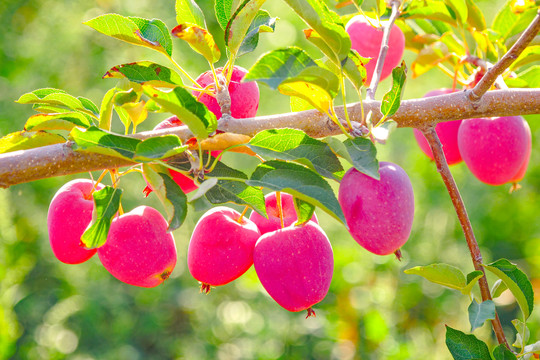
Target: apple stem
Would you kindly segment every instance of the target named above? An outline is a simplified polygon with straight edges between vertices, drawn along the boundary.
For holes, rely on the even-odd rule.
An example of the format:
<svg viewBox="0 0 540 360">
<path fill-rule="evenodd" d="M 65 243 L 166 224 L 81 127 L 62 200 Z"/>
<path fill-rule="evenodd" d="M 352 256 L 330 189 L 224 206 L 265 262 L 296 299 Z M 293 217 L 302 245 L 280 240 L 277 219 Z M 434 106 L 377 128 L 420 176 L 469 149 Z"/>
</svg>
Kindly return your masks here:
<svg viewBox="0 0 540 360">
<path fill-rule="evenodd" d="M 89 200 L 93 198 L 93 194 L 97 189 L 97 187 L 103 179 L 108 172 L 108 170 L 104 170 L 101 174 L 99 178 L 95 181 L 92 189 L 90 193 L 86 196 L 83 197 L 87 200 Z M 90 176 L 92 179 L 93 181 L 92 175 L 90 172 Z"/>
<path fill-rule="evenodd" d="M 387 23 L 383 27 L 383 36 L 381 46 L 377 60 L 375 70 L 373 76 L 371 80 L 370 87 L 367 89 L 366 96 L 368 100 L 374 100 L 377 89 L 380 79 L 384 63 L 388 50 L 388 44 L 391 30 L 396 20 L 400 14 L 399 8 L 402 2 L 398 0 L 394 0 L 391 4 L 392 8 L 392 12 L 390 17 Z"/>
<path fill-rule="evenodd" d="M 472 259 L 475 270 L 480 271 L 485 275 L 479 279 L 479 285 L 483 301 L 492 300 L 492 298 L 482 262 L 483 261 L 481 252 L 473 231 L 472 225 L 468 216 L 466 208 L 456 183 L 452 175 L 445 157 L 440 140 L 433 126 L 420 129 L 430 144 L 437 167 L 437 170 L 440 174 L 449 194 L 458 218 L 463 230 Z M 492 326 L 499 344 L 504 344 L 509 350 L 510 348 L 506 338 L 497 312 L 495 312 L 495 319 L 491 320 Z"/>
<path fill-rule="evenodd" d="M 394 254 L 399 262 L 400 261 L 401 261 L 403 257 L 402 254 L 402 253 L 400 249 L 399 249 L 395 251 Z"/>
<path fill-rule="evenodd" d="M 200 293 L 204 293 L 207 294 L 210 292 L 211 288 L 211 286 L 210 285 L 205 283 L 201 283 L 200 289 Z"/>
<path fill-rule="evenodd" d="M 243 211 L 240 215 L 237 221 L 238 223 L 242 223 L 243 218 L 247 212 L 250 207 L 248 206 L 246 206 Z"/>
<path fill-rule="evenodd" d="M 284 224 L 283 213 L 282 204 L 281 193 L 282 192 L 278 191 L 276 193 L 276 202 L 278 213 L 280 220 L 281 228 L 284 228 Z"/>
<path fill-rule="evenodd" d="M 307 314 L 306 319 L 310 317 L 316 317 L 316 314 L 314 310 L 310 307 L 307 310 Z"/>
<path fill-rule="evenodd" d="M 540 30 L 540 9 L 536 16 L 519 38 L 518 40 L 510 49 L 493 67 L 489 68 L 486 73 L 473 89 L 468 92 L 468 97 L 473 103 L 478 102 L 481 98 L 491 87 L 497 79 L 519 56 L 527 47 L 529 44 L 536 36 Z"/>
</svg>

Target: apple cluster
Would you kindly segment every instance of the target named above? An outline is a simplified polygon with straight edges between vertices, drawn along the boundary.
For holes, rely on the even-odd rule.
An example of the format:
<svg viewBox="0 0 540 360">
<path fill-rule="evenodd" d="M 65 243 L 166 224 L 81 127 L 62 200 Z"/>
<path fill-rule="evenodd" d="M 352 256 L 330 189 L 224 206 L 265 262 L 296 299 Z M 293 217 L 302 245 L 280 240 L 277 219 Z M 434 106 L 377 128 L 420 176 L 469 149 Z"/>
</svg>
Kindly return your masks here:
<svg viewBox="0 0 540 360">
<path fill-rule="evenodd" d="M 522 180 L 526 172 L 531 152 L 532 140 L 529 125 L 522 116 L 505 116 L 507 117 L 483 118 L 476 118 L 439 123 L 436 127 L 436 132 L 442 144 L 445 157 L 449 165 L 457 164 L 463 161 L 474 175 L 481 181 L 490 185 L 500 185 L 511 182 L 515 186 Z M 433 160 L 433 154 L 426 139 L 419 130 L 414 129 L 414 135 L 422 151 Z M 452 93 L 452 89 L 439 89 L 427 93 L 425 97 L 442 95 Z"/>
<path fill-rule="evenodd" d="M 88 249 L 81 240 L 82 235 L 91 223 L 94 210 L 93 192 L 102 188 L 101 184 L 85 179 L 75 179 L 62 186 L 54 196 L 49 207 L 47 220 L 50 244 L 54 254 L 61 262 L 68 264 L 79 264 L 88 260 L 97 253 L 102 264 L 113 276 L 125 283 L 142 287 L 155 287 L 167 279 L 175 267 L 177 259 L 176 247 L 172 233 L 167 232 L 168 225 L 166 220 L 156 209 L 146 206 L 140 206 L 122 215 L 117 216 L 112 220 L 106 243 L 97 249 Z"/>
</svg>

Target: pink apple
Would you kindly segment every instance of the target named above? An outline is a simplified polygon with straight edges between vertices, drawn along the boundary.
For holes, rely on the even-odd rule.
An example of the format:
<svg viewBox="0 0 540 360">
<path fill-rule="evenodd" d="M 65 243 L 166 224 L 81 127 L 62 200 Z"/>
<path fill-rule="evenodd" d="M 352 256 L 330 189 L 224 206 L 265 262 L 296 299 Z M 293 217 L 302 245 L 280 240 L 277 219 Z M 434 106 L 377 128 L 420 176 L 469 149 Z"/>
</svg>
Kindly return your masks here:
<svg viewBox="0 0 540 360">
<path fill-rule="evenodd" d="M 248 70 L 238 66 L 234 66 L 230 84 L 228 88 L 231 99 L 231 115 L 235 118 L 250 118 L 256 115 L 259 103 L 259 89 L 256 82 L 241 82 Z M 195 90 L 193 94 L 215 114 L 218 120 L 222 116 L 220 107 L 214 97 L 207 94 L 201 94 Z M 196 81 L 204 88 L 215 83 L 211 70 L 199 75 Z M 217 74 L 221 74 L 224 68 L 219 68 L 215 70 Z M 215 85 L 212 87 L 215 89 Z"/>
<path fill-rule="evenodd" d="M 517 183 L 523 179 L 527 170 L 530 158 L 532 147 L 532 140 L 531 131 L 527 121 L 524 121 L 527 133 L 527 141 L 526 145 L 527 145 L 526 151 L 525 160 L 518 171 L 510 181 L 510 182 L 515 183 Z"/>
<path fill-rule="evenodd" d="M 528 158 L 530 143 L 530 131 L 525 120 L 519 116 L 510 116 L 506 117 L 466 119 L 462 122 L 458 135 L 458 145 L 463 158 L 471 172 L 482 182 L 492 185 L 499 185 L 513 181 L 524 171 L 523 167 Z"/>
<path fill-rule="evenodd" d="M 54 196 L 49 207 L 47 221 L 50 244 L 54 254 L 58 260 L 67 264 L 78 264 L 86 261 L 96 253 L 96 249 L 86 249 L 84 245 L 81 241 L 81 237 L 91 221 L 94 204 L 92 194 L 94 187 L 94 182 L 86 179 L 75 179 L 63 185 Z M 104 185 L 98 184 L 96 190 L 102 189 Z"/>
<path fill-rule="evenodd" d="M 265 202 L 268 218 L 266 218 L 254 211 L 251 214 L 249 218 L 257 225 L 262 235 L 263 234 L 280 229 L 281 227 L 281 222 L 277 206 L 276 191 L 265 195 Z M 293 195 L 281 192 L 281 202 L 284 226 L 286 227 L 293 224 L 297 221 L 297 214 L 294 205 Z M 318 220 L 315 212 L 310 220 L 318 224 Z"/>
<path fill-rule="evenodd" d="M 154 287 L 160 284 L 169 277 L 176 264 L 177 258 L 175 242 L 172 234 L 167 232 L 168 225 L 166 220 L 156 209 L 146 206 L 140 206 L 116 218 L 112 221 L 106 243 L 98 248 L 98 255 L 105 268 L 117 279 L 128 284 L 143 287 Z"/>
<path fill-rule="evenodd" d="M 334 262 L 332 248 L 327 236 L 319 225 L 310 221 L 302 226 L 290 226 L 262 235 L 256 243 L 254 251 L 254 266 L 257 274 L 263 286 L 271 297 L 281 306 L 289 311 L 296 312 L 308 309 L 308 316 L 313 314 L 311 307 L 322 300 L 326 296 L 332 279 Z"/>
<path fill-rule="evenodd" d="M 188 250 L 188 268 L 193 277 L 202 284 L 201 290 L 208 292 L 210 286 L 218 286 L 226 284 L 234 280 L 246 272 L 253 263 L 253 248 L 260 235 L 258 228 L 252 221 L 244 217 L 239 221 L 241 214 L 233 209 L 222 206 L 218 206 L 205 213 L 196 224 L 191 237 Z"/>
<path fill-rule="evenodd" d="M 371 25 L 378 24 L 377 20 L 371 19 L 367 21 L 365 15 L 358 15 L 349 20 L 345 28 L 351 39 L 351 48 L 357 51 L 361 56 L 373 58 L 366 64 L 367 76 L 366 82 L 369 84 L 373 75 L 380 50 L 383 36 L 383 32 L 382 28 L 376 28 Z M 387 78 L 391 73 L 393 68 L 397 67 L 400 63 L 402 58 L 405 45 L 405 38 L 403 33 L 397 25 L 393 25 L 390 34 L 388 46 L 388 52 L 382 69 L 381 80 Z"/>
<path fill-rule="evenodd" d="M 351 234 L 356 241 L 367 250 L 375 254 L 384 255 L 395 253 L 408 240 L 412 227 L 414 212 L 414 198 L 413 189 L 409 178 L 405 171 L 397 165 L 389 162 L 380 162 L 380 180 L 376 180 L 360 172 L 353 168 L 349 169 L 342 179 L 339 190 L 338 198 L 344 213 Z"/>
<path fill-rule="evenodd" d="M 456 121 L 443 122 L 436 125 L 436 132 L 441 142 L 448 165 L 459 164 L 462 160 L 458 145 L 458 131 L 461 124 L 462 120 L 454 120 Z M 434 160 L 433 154 L 427 140 L 419 129 L 414 129 L 414 135 L 418 144 L 421 149 L 430 159 Z M 439 89 L 428 92 L 424 97 L 428 97 L 448 94 L 454 92 L 450 89 Z"/>
</svg>

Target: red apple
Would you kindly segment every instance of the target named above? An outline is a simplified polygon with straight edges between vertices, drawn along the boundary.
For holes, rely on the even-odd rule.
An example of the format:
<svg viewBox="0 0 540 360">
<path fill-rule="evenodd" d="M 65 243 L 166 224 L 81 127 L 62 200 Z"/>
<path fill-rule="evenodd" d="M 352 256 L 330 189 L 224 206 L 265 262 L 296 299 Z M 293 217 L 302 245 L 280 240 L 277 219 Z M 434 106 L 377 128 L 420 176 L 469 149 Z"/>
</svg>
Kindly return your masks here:
<svg viewBox="0 0 540 360">
<path fill-rule="evenodd" d="M 412 226 L 414 214 L 414 198 L 413 189 L 409 177 L 403 169 L 395 164 L 387 162 L 380 162 L 380 180 L 376 180 L 358 171 L 354 168 L 349 169 L 342 179 L 339 190 L 338 199 L 340 203 L 352 236 L 362 247 L 375 254 L 384 255 L 395 253 L 408 240 Z"/>
<path fill-rule="evenodd" d="M 106 243 L 98 248 L 98 255 L 105 268 L 117 279 L 128 284 L 143 287 L 154 287 L 160 284 L 169 277 L 176 264 L 177 258 L 175 242 L 172 234 L 167 232 L 168 225 L 166 220 L 156 209 L 146 206 L 140 206 L 116 218 L 112 221 Z"/>
<path fill-rule="evenodd" d="M 235 118 L 250 118 L 256 115 L 259 103 L 259 89 L 256 82 L 249 82 L 243 83 L 242 80 L 247 72 L 247 70 L 239 66 L 234 66 L 230 84 L 228 88 L 231 100 L 231 115 Z M 197 97 L 199 101 L 203 103 L 215 114 L 218 120 L 222 116 L 220 107 L 217 102 L 216 98 L 207 94 L 201 94 L 194 90 L 193 95 Z M 215 83 L 211 70 L 199 75 L 196 81 L 204 88 Z M 221 74 L 224 68 L 219 68 L 215 70 L 217 74 Z M 213 87 L 215 92 L 215 84 Z"/>
<path fill-rule="evenodd" d="M 441 142 L 448 165 L 459 164 L 462 160 L 458 145 L 458 131 L 461 124 L 462 120 L 454 120 L 456 121 L 443 122 L 436 125 L 436 132 Z M 414 135 L 418 144 L 421 149 L 430 159 L 434 160 L 433 154 L 428 142 L 420 130 L 414 129 Z M 436 90 L 433 90 L 427 93 L 424 97 L 428 97 L 448 94 L 454 92 L 450 89 L 440 89 Z"/>
<path fill-rule="evenodd" d="M 291 226 L 264 234 L 258 239 L 253 253 L 255 270 L 263 286 L 271 297 L 281 306 L 289 311 L 296 312 L 308 309 L 308 316 L 314 313 L 310 307 L 323 300 L 327 293 L 332 279 L 334 262 L 332 248 L 327 236 L 319 225 L 311 221 L 302 226 Z"/>
<path fill-rule="evenodd" d="M 510 181 L 511 182 L 516 184 L 524 178 L 528 165 L 530 158 L 532 147 L 532 140 L 531 131 L 527 121 L 524 121 L 527 133 L 527 141 L 526 145 L 527 145 L 525 156 L 525 160 L 522 165 L 518 171 Z"/>
<path fill-rule="evenodd" d="M 262 234 L 280 229 L 281 227 L 281 222 L 277 206 L 276 191 L 265 195 L 265 202 L 268 218 L 266 218 L 254 211 L 251 214 L 249 218 L 256 224 Z M 293 195 L 281 192 L 281 202 L 284 226 L 285 227 L 294 224 L 297 220 L 297 214 L 294 205 Z M 318 224 L 318 220 L 315 212 L 311 220 Z"/>
<path fill-rule="evenodd" d="M 367 76 L 366 82 L 369 84 L 374 73 L 377 60 L 380 51 L 383 34 L 382 27 L 378 28 L 371 26 L 379 23 L 374 19 L 369 19 L 369 23 L 364 15 L 357 15 L 349 20 L 345 28 L 351 39 L 351 48 L 357 51 L 361 56 L 373 58 L 366 64 Z M 381 76 L 381 80 L 387 78 L 391 73 L 393 68 L 397 67 L 400 63 L 402 58 L 405 45 L 405 38 L 403 33 L 397 25 L 393 25 L 391 29 L 388 45 L 389 47 L 382 70 Z"/>
<path fill-rule="evenodd" d="M 226 284 L 234 280 L 246 272 L 253 263 L 253 248 L 260 235 L 258 228 L 252 221 L 244 217 L 239 221 L 241 214 L 235 210 L 222 206 L 218 206 L 205 213 L 196 224 L 191 237 L 188 250 L 188 268 L 193 277 L 202 284 L 201 290 L 208 292 L 211 286 L 218 286 Z"/>
<path fill-rule="evenodd" d="M 458 145 L 463 158 L 471 172 L 482 182 L 492 185 L 499 185 L 513 181 L 522 174 L 530 152 L 530 131 L 525 120 L 519 116 L 510 116 L 506 117 L 466 119 L 462 122 L 458 135 Z"/>
<path fill-rule="evenodd" d="M 96 253 L 97 249 L 86 249 L 84 245 L 81 241 L 81 237 L 91 221 L 94 204 L 92 194 L 95 182 L 85 179 L 75 179 L 63 185 L 54 196 L 49 207 L 47 220 L 49 237 L 50 244 L 54 254 L 61 262 L 68 264 L 78 264 L 86 261 Z M 102 189 L 104 185 L 98 184 L 96 190 Z"/>
</svg>

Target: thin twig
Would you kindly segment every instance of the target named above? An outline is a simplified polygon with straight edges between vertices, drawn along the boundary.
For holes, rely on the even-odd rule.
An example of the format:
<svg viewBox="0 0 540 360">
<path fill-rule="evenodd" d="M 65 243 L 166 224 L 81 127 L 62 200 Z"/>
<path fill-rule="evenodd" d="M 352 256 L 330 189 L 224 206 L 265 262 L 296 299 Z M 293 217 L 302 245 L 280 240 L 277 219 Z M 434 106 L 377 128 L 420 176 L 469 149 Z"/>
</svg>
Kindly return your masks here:
<svg viewBox="0 0 540 360">
<path fill-rule="evenodd" d="M 393 1 L 391 5 L 392 7 L 392 12 L 390 17 L 388 21 L 384 24 L 383 29 L 383 36 L 379 53 L 375 69 L 373 76 L 371 80 L 370 86 L 367 90 L 366 95 L 367 99 L 371 100 L 375 100 L 375 95 L 380 79 L 383 67 L 389 47 L 388 44 L 391 31 L 396 19 L 398 18 L 400 13 L 399 8 L 402 1 Z"/>
<path fill-rule="evenodd" d="M 490 88 L 496 80 L 519 56 L 536 36 L 540 29 L 540 9 L 536 17 L 522 34 L 518 40 L 504 56 L 493 66 L 487 72 L 473 89 L 468 92 L 469 99 L 473 102 L 477 102 Z"/>
<path fill-rule="evenodd" d="M 449 168 L 443 152 L 442 145 L 435 130 L 435 126 L 430 126 L 422 129 L 423 132 L 431 147 L 437 167 L 437 169 L 440 174 L 447 189 L 457 214 L 457 216 L 462 227 L 472 259 L 475 270 L 481 271 L 485 275 L 479 280 L 479 284 L 483 301 L 492 299 L 482 263 L 482 255 L 475 237 L 470 220 L 467 213 L 463 200 Z M 492 326 L 497 338 L 499 344 L 503 344 L 510 349 L 504 333 L 497 312 L 495 318 L 492 322 Z"/>
</svg>

